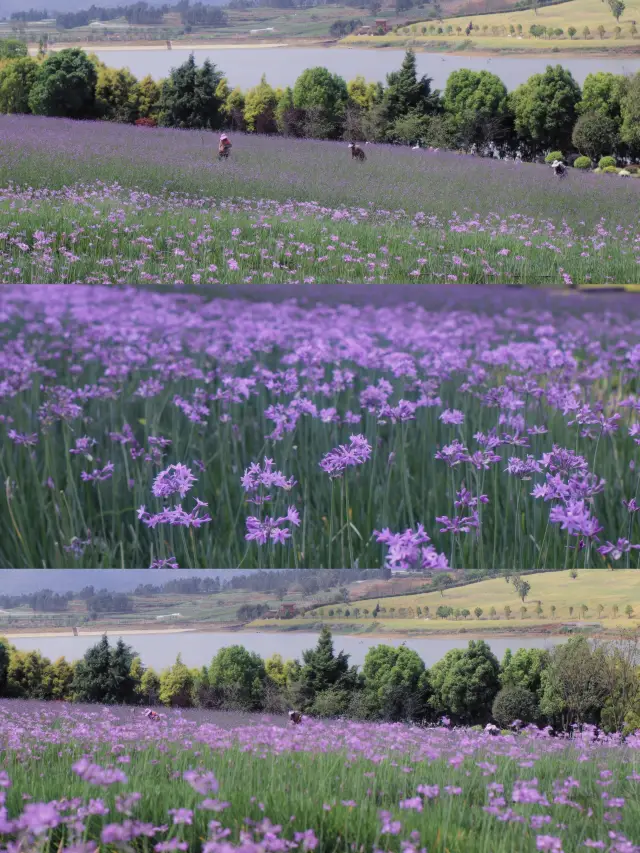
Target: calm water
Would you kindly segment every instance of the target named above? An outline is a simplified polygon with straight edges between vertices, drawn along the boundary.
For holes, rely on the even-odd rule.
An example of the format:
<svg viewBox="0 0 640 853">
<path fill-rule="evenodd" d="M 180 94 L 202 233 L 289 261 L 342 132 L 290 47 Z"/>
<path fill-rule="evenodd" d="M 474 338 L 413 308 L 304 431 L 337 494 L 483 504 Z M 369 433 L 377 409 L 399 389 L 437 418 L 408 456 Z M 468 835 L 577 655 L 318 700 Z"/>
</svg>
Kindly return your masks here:
<svg viewBox="0 0 640 853">
<path fill-rule="evenodd" d="M 140 655 L 145 664 L 156 669 L 171 665 L 179 652 L 184 662 L 191 667 L 199 667 L 209 663 L 218 650 L 226 646 L 238 644 L 266 658 L 278 652 L 286 659 L 301 658 L 302 651 L 316 645 L 318 633 L 289 633 L 247 632 L 243 633 L 204 633 L 121 635 Z M 10 642 L 22 650 L 38 650 L 54 661 L 60 655 L 72 660 L 80 659 L 86 650 L 99 641 L 98 637 L 59 636 L 54 638 L 26 638 L 14 639 Z M 429 667 L 442 658 L 450 649 L 467 647 L 470 637 L 462 639 L 442 639 L 436 638 L 406 639 L 406 645 L 418 652 Z M 403 639 L 367 638 L 336 636 L 333 641 L 337 652 L 341 649 L 351 655 L 351 663 L 362 665 L 368 648 L 382 643 L 399 647 Z M 558 638 L 495 638 L 488 641 L 494 653 L 500 660 L 507 648 L 550 648 L 562 640 Z M 110 636 L 114 642 L 119 635 L 115 633 Z"/>
<path fill-rule="evenodd" d="M 226 49 L 202 48 L 193 52 L 199 65 L 208 57 L 225 73 L 232 87 L 247 88 L 258 84 L 262 74 L 266 72 L 269 83 L 275 87 L 291 85 L 303 70 L 316 66 L 323 66 L 349 80 L 359 74 L 368 80 L 384 82 L 386 73 L 398 69 L 404 56 L 404 50 L 352 48 L 232 48 Z M 544 58 L 456 56 L 424 53 L 417 53 L 418 71 L 432 77 L 437 88 L 443 88 L 450 72 L 464 68 L 478 71 L 488 70 L 500 76 L 510 90 L 527 80 L 532 74 L 542 72 L 548 64 L 561 64 L 570 70 L 581 85 L 587 74 L 597 71 L 619 73 L 630 73 L 640 70 L 640 59 L 616 58 Z M 178 66 L 188 58 L 190 51 L 175 48 L 171 51 L 138 51 L 134 50 L 96 51 L 97 55 L 108 65 L 115 68 L 128 67 L 138 78 L 150 74 L 155 78 L 166 77 L 172 67 Z"/>
</svg>

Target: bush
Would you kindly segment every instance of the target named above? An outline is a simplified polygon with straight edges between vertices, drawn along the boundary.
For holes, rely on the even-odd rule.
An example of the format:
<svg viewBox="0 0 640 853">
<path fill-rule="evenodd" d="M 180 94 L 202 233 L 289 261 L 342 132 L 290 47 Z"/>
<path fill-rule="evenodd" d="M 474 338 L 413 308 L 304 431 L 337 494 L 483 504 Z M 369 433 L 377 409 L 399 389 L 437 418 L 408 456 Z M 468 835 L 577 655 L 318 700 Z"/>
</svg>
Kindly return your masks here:
<svg viewBox="0 0 640 853">
<path fill-rule="evenodd" d="M 615 121 L 608 116 L 592 112 L 579 116 L 572 133 L 572 143 L 581 154 L 589 157 L 596 161 L 603 156 L 605 152 L 615 150 L 618 144 L 618 129 Z"/>
<path fill-rule="evenodd" d="M 592 162 L 590 158 L 585 156 L 580 156 L 575 160 L 574 164 L 574 168 L 585 170 L 591 169 L 592 165 Z"/>
<path fill-rule="evenodd" d="M 598 166 L 603 171 L 609 167 L 616 167 L 616 159 L 611 156 L 603 156 L 599 161 Z"/>
<path fill-rule="evenodd" d="M 553 151 L 546 155 L 545 159 L 545 163 L 551 163 L 556 160 L 562 161 L 564 158 L 562 152 L 558 151 Z"/>
<path fill-rule="evenodd" d="M 616 166 L 612 166 L 611 165 L 607 166 L 603 167 L 605 168 L 601 168 L 601 172 L 608 174 L 618 174 L 618 170 Z"/>
<path fill-rule="evenodd" d="M 492 708 L 492 716 L 500 726 L 504 728 L 510 726 L 516 719 L 524 723 L 530 723 L 536 720 L 538 715 L 538 707 L 535 695 L 528 689 L 518 686 L 507 686 L 500 690 L 495 699 Z"/>
</svg>

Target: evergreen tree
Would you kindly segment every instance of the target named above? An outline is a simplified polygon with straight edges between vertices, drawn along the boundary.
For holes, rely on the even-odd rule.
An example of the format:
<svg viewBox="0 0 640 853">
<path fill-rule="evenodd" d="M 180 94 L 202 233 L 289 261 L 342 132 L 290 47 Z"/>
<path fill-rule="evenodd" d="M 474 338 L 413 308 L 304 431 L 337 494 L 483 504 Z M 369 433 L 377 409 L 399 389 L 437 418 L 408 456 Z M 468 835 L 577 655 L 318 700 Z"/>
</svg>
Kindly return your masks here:
<svg viewBox="0 0 640 853">
<path fill-rule="evenodd" d="M 205 129 L 214 130 L 221 127 L 223 118 L 223 103 L 217 93 L 223 75 L 207 58 L 201 68 L 197 67 L 192 53 L 187 61 L 177 68 L 171 70 L 169 78 L 164 81 L 159 104 L 160 116 L 160 124 L 168 127 Z"/>
<path fill-rule="evenodd" d="M 106 633 L 97 644 L 90 648 L 76 665 L 72 686 L 72 690 L 76 701 L 94 703 L 110 703 L 114 701 L 111 691 L 111 651 Z"/>
<path fill-rule="evenodd" d="M 135 655 L 131 647 L 119 638 L 115 647 L 111 652 L 110 659 L 110 678 L 113 701 L 126 704 L 133 704 L 136 700 L 136 681 L 131 671 Z"/>
<path fill-rule="evenodd" d="M 398 119 L 412 113 L 426 115 L 439 111 L 439 93 L 431 90 L 431 80 L 426 74 L 418 79 L 415 53 L 410 48 L 406 53 L 400 70 L 392 72 L 387 75 L 387 88 L 385 89 L 383 102 L 388 123 L 392 124 Z"/>
<path fill-rule="evenodd" d="M 357 680 L 356 671 L 349 668 L 349 656 L 342 651 L 335 655 L 331 631 L 325 625 L 322 629 L 315 649 L 303 651 L 303 664 L 300 674 L 300 696 L 310 706 L 317 695 L 331 689 L 353 686 Z"/>
<path fill-rule="evenodd" d="M 0 697 L 6 696 L 7 687 L 8 671 L 10 659 L 10 654 L 7 646 L 0 638 Z"/>
</svg>

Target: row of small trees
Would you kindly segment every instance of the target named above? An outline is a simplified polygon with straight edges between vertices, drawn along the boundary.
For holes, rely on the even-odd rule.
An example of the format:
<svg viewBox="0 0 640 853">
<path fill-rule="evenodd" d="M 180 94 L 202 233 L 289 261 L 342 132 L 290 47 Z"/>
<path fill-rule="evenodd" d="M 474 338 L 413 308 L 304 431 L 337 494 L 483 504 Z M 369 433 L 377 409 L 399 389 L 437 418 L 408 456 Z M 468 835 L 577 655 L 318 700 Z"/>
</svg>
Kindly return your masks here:
<svg viewBox="0 0 640 853">
<path fill-rule="evenodd" d="M 580 636 L 550 651 L 536 649 L 507 651 L 501 664 L 484 641 L 471 641 L 466 649 L 452 649 L 428 671 L 421 657 L 410 648 L 379 645 L 368 650 L 362 670 L 349 664 L 349 655 L 335 652 L 331 632 L 324 627 L 315 648 L 303 652 L 302 661 L 284 660 L 277 654 L 266 660 L 238 645 L 221 649 L 207 666 L 192 670 L 178 657 L 173 665 L 159 673 L 144 665 L 133 649 L 120 640 L 112 647 L 105 636 L 74 665 L 62 658 L 53 663 L 36 652 L 22 652 L 0 639 L 0 697 L 51 699 L 105 704 L 156 705 L 278 712 L 294 707 L 308 714 L 324 717 L 343 715 L 370 720 L 437 722 L 444 715 L 463 724 L 483 724 L 492 719 L 505 727 L 515 721 L 545 723 L 565 729 L 576 723 L 595 723 L 611 731 L 640 728 L 639 635 L 631 633 L 613 643 L 596 647 Z"/>
<path fill-rule="evenodd" d="M 504 153 L 519 151 L 526 157 L 538 156 L 543 152 L 576 150 L 590 159 L 612 154 L 640 158 L 640 74 L 630 77 L 600 72 L 588 76 L 582 91 L 568 70 L 551 65 L 509 94 L 501 79 L 487 71 L 476 72 L 465 69 L 451 73 L 443 92 L 433 91 L 430 78 L 418 75 L 415 54 L 408 50 L 400 69 L 387 75 L 385 86 L 357 77 L 349 82 L 321 67 L 306 69 L 291 88 L 273 89 L 264 76 L 258 85 L 246 91 L 230 88 L 221 71 L 208 61 L 198 68 L 192 56 L 159 84 L 148 76 L 139 81 L 126 69 L 112 69 L 75 47 L 39 60 L 19 55 L 21 47 L 9 48 L 0 41 L 0 113 L 27 113 L 83 119 L 91 118 L 171 127 L 216 130 L 224 127 L 246 132 L 315 138 L 363 140 L 470 150 L 473 145 L 482 150 L 490 143 Z"/>
<path fill-rule="evenodd" d="M 521 618 L 525 618 L 528 613 L 533 612 L 539 619 L 545 615 L 545 609 L 541 602 L 537 602 L 534 609 L 523 605 L 516 609 L 508 605 L 503 606 L 500 610 L 493 606 L 486 610 L 478 606 L 471 610 L 465 607 L 459 608 L 444 604 L 432 609 L 430 606 L 386 607 L 377 606 L 373 609 L 356 607 L 338 607 L 320 608 L 305 615 L 311 618 L 318 616 L 323 617 L 370 618 L 428 619 L 434 617 L 440 619 L 467 619 L 473 614 L 478 621 L 484 617 L 494 621 L 503 617 L 509 620 L 515 612 L 519 612 Z M 612 605 L 609 610 L 611 618 L 617 618 L 621 611 L 629 618 L 633 618 L 635 611 L 630 603 L 622 608 L 618 605 Z M 570 618 L 579 613 L 582 618 L 586 618 L 590 609 L 585 603 L 578 606 L 567 606 L 567 612 Z M 598 618 L 602 618 L 607 608 L 603 604 L 598 604 L 596 610 Z M 551 619 L 557 618 L 557 606 L 552 604 L 548 609 Z"/>
</svg>

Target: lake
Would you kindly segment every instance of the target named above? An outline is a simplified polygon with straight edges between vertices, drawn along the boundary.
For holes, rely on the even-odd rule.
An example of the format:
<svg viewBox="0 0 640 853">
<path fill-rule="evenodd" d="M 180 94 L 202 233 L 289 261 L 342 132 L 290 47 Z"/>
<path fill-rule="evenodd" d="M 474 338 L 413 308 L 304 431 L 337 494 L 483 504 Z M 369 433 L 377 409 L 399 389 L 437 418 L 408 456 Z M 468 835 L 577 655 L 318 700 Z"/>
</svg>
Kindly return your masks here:
<svg viewBox="0 0 640 853">
<path fill-rule="evenodd" d="M 193 50 L 197 63 L 201 64 L 207 57 L 223 71 L 232 87 L 239 86 L 244 89 L 258 84 L 263 73 L 267 75 L 268 82 L 275 87 L 291 86 L 303 70 L 316 66 L 323 66 L 349 80 L 359 74 L 369 81 L 384 81 L 387 73 L 400 68 L 405 51 L 392 49 L 335 48 L 222 48 L 208 47 Z M 435 87 L 443 89 L 450 72 L 464 68 L 477 71 L 488 70 L 501 77 L 509 90 L 524 82 L 534 73 L 543 72 L 548 64 L 560 64 L 569 69 L 581 86 L 587 74 L 597 71 L 617 73 L 632 73 L 640 70 L 640 59 L 588 57 L 578 58 L 520 57 L 444 55 L 417 52 L 418 73 L 431 76 Z M 139 78 L 149 74 L 156 79 L 167 76 L 171 68 L 179 65 L 187 59 L 191 51 L 174 48 L 170 50 L 135 50 L 131 49 L 95 51 L 99 58 L 109 66 L 116 68 L 127 67 Z"/>
<path fill-rule="evenodd" d="M 319 634 L 310 632 L 273 633 L 264 632 L 153 634 L 129 635 L 112 632 L 109 637 L 113 642 L 120 636 L 137 651 L 146 665 L 158 670 L 175 662 L 176 655 L 180 653 L 184 662 L 191 667 L 200 667 L 209 663 L 214 655 L 223 647 L 238 644 L 266 658 L 278 652 L 286 659 L 301 658 L 302 651 L 314 647 Z M 405 642 L 408 647 L 418 652 L 428 668 L 439 660 L 451 649 L 467 647 L 470 636 L 457 639 L 432 637 L 407 639 L 375 637 L 334 636 L 335 651 L 343 650 L 351 656 L 351 663 L 362 665 L 368 648 L 382 643 L 396 647 Z M 9 641 L 20 650 L 38 650 L 53 660 L 63 655 L 70 661 L 82 657 L 86 650 L 98 642 L 100 637 L 79 635 L 38 638 L 23 637 Z M 564 639 L 556 637 L 543 638 L 516 637 L 512 638 L 490 638 L 486 641 L 500 660 L 508 647 L 514 651 L 520 648 L 550 648 Z"/>
</svg>

